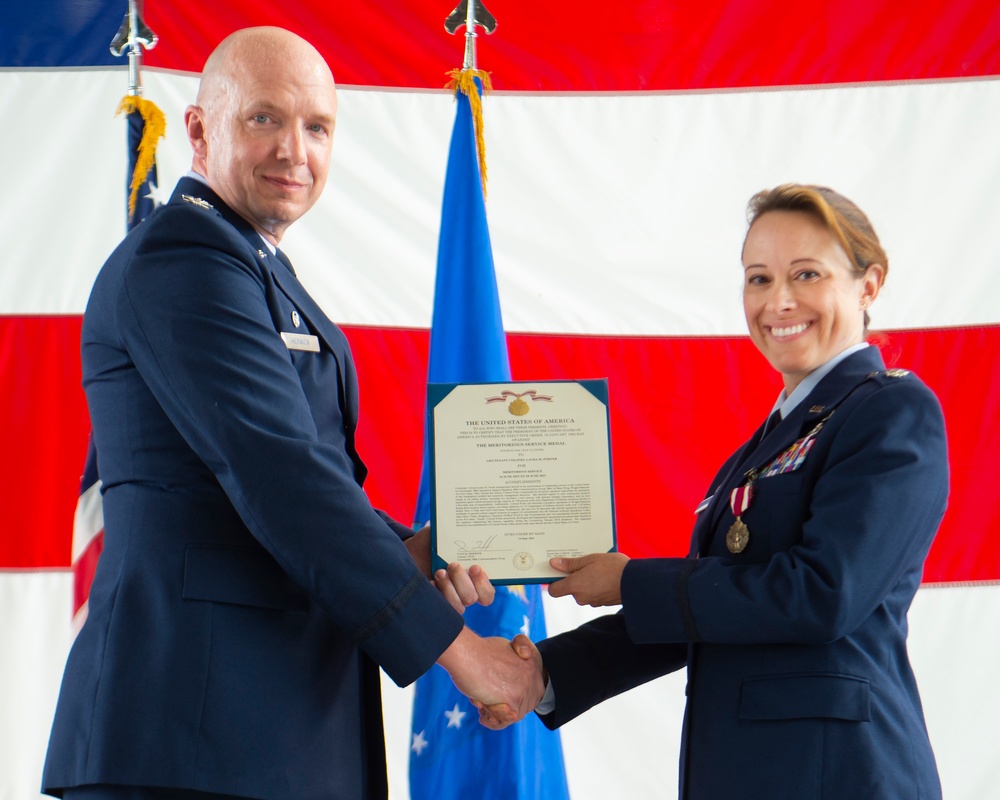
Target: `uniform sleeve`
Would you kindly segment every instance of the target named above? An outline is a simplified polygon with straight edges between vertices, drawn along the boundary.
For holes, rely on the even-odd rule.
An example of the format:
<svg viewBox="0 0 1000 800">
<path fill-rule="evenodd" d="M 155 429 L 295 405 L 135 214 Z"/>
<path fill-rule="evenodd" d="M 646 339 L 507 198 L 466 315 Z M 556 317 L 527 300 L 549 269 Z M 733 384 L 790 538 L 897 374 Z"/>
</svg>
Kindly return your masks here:
<svg viewBox="0 0 1000 800">
<path fill-rule="evenodd" d="M 375 512 L 354 478 L 353 464 L 344 449 L 320 441 L 309 405 L 286 347 L 273 328 L 259 266 L 248 257 L 245 243 L 206 213 L 181 207 L 166 209 L 127 268 L 115 307 L 117 329 L 141 376 L 183 438 L 211 470 L 247 527 L 283 568 L 397 683 L 407 684 L 425 671 L 462 629 L 460 617 L 417 570 L 395 530 Z M 183 240 L 177 238 L 178 229 L 187 232 Z"/>
<path fill-rule="evenodd" d="M 638 645 L 631 640 L 626 630 L 624 616 L 620 612 L 595 619 L 571 631 L 546 639 L 538 644 L 555 696 L 555 707 L 551 713 L 539 716 L 543 723 L 551 729 L 557 728 L 601 702 L 684 666 L 686 662 L 687 645 Z"/>
<path fill-rule="evenodd" d="M 383 521 L 394 531 L 401 541 L 408 539 L 414 535 L 415 531 L 414 529 L 399 522 L 393 518 L 387 513 L 380 509 L 376 509 L 376 512 Z"/>
<path fill-rule="evenodd" d="M 820 643 L 834 641 L 859 627 L 903 580 L 916 589 L 925 557 L 945 509 L 948 489 L 947 451 L 942 413 L 935 396 L 915 378 L 886 384 L 853 407 L 836 430 L 804 515 L 772 502 L 770 524 L 794 534 L 795 543 L 762 563 L 740 564 L 726 558 L 632 560 L 627 566 L 622 579 L 623 606 L 630 635 L 637 642 L 703 641 L 717 643 Z"/>
</svg>

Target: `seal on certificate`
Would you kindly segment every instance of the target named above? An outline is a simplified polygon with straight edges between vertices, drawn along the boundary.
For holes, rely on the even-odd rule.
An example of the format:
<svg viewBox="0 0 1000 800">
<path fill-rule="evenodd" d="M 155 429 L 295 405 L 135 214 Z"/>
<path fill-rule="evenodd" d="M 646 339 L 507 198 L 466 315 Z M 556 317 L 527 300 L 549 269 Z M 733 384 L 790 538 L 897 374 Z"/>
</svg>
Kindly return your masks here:
<svg viewBox="0 0 1000 800">
<path fill-rule="evenodd" d="M 534 558 L 530 553 L 522 551 L 514 555 L 512 561 L 513 565 L 518 569 L 523 571 L 532 567 L 534 563 Z"/>
<path fill-rule="evenodd" d="M 523 416 L 529 413 L 530 407 L 526 401 L 522 399 L 522 396 L 518 395 L 508 406 L 508 410 L 511 415 L 518 416 Z"/>
</svg>

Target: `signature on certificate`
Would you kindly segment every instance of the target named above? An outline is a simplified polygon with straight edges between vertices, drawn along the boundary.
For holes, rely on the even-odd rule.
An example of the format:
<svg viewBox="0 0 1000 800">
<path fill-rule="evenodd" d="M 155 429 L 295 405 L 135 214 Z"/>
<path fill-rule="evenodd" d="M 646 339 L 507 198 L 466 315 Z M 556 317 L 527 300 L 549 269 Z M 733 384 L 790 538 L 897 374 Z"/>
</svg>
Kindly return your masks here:
<svg viewBox="0 0 1000 800">
<path fill-rule="evenodd" d="M 493 542 L 498 537 L 494 535 L 482 540 L 478 540 L 470 544 L 463 540 L 454 540 L 454 544 L 459 550 L 467 552 L 488 550 Z"/>
</svg>

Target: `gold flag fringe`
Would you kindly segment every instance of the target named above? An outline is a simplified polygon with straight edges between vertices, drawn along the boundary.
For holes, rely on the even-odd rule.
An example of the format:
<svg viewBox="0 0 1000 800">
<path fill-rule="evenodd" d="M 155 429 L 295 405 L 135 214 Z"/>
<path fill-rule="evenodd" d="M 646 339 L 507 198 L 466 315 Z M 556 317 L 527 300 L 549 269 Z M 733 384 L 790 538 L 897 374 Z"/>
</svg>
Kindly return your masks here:
<svg viewBox="0 0 1000 800">
<path fill-rule="evenodd" d="M 484 198 L 486 194 L 487 172 L 482 105 L 480 93 L 474 79 L 479 78 L 482 85 L 482 90 L 484 94 L 493 90 L 489 73 L 483 70 L 467 69 L 456 69 L 447 73 L 451 79 L 444 87 L 456 93 L 461 92 L 469 98 L 472 116 Z"/>
<path fill-rule="evenodd" d="M 120 102 L 116 111 L 116 115 L 138 111 L 143 118 L 144 126 L 135 167 L 130 184 L 130 193 L 128 206 L 130 223 L 134 215 L 138 191 L 155 163 L 155 153 L 160 139 L 165 135 L 166 121 L 165 115 L 153 102 L 139 96 L 126 95 Z"/>
</svg>

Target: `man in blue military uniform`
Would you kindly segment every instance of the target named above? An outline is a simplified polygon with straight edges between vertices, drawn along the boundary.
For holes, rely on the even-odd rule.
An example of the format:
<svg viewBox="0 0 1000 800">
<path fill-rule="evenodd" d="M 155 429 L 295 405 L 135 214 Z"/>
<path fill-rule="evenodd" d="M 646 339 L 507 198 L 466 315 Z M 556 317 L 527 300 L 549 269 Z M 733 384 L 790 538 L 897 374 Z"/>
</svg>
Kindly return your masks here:
<svg viewBox="0 0 1000 800">
<path fill-rule="evenodd" d="M 387 795 L 378 665 L 402 686 L 439 662 L 467 694 L 499 700 L 526 666 L 501 639 L 480 639 L 464 627 L 459 609 L 475 600 L 489 601 L 493 593 L 482 570 L 441 572 L 430 582 L 427 533 L 417 534 L 372 508 L 361 487 L 367 472 L 356 451 L 357 381 L 346 338 L 309 296 L 278 247 L 285 230 L 317 201 L 326 183 L 337 108 L 333 76 L 319 52 L 299 37 L 274 27 L 238 31 L 221 44 L 206 63 L 196 104 L 186 109 L 185 122 L 194 154 L 191 174 L 180 181 L 171 200 L 128 236 L 105 264 L 93 288 L 82 330 L 83 373 L 104 491 L 105 547 L 92 588 L 87 619 L 68 660 L 45 765 L 43 791 L 68 798 L 228 797 L 381 799 Z"/>
</svg>

